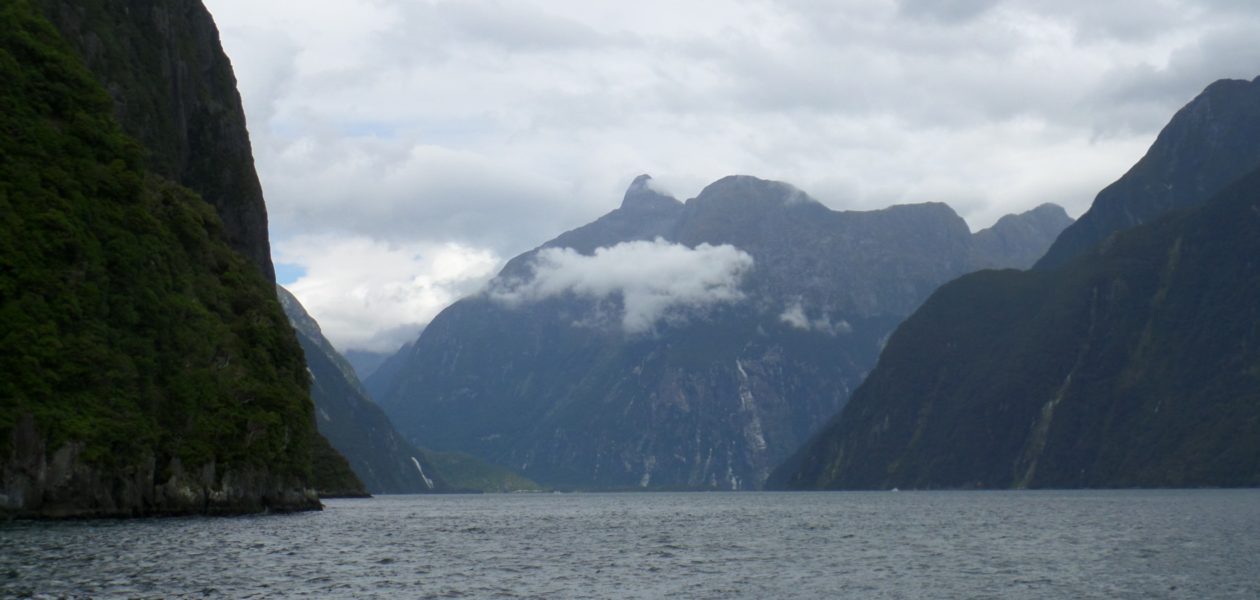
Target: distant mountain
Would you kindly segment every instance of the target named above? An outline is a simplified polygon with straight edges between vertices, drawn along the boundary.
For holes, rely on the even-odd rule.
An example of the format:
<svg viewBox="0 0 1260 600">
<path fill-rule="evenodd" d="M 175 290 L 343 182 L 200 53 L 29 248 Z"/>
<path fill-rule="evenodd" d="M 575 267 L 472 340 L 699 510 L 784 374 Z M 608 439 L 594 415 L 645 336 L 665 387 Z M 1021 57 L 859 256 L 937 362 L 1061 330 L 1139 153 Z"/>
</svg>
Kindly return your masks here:
<svg viewBox="0 0 1260 600">
<path fill-rule="evenodd" d="M 1032 267 L 1042 255 L 1045 249 L 1053 243 L 1060 233 L 1074 223 L 1060 205 L 1044 204 L 1021 215 L 1006 215 L 991 227 L 978 232 L 973 236 L 974 262 L 978 268 L 1009 268 L 1026 269 Z"/>
<path fill-rule="evenodd" d="M 403 348 L 366 381 L 369 389 L 404 435 L 439 450 L 465 452 L 515 469 L 544 484 L 577 488 L 751 489 L 759 487 L 769 471 L 841 407 L 875 361 L 888 333 L 942 282 L 996 261 L 1004 250 L 1015 256 L 1005 265 L 1028 264 L 1067 223 L 1045 208 L 1006 221 L 999 234 L 971 235 L 964 221 L 943 203 L 902 206 L 872 212 L 832 211 L 788 184 L 741 176 L 722 178 L 685 204 L 654 189 L 650 177 L 633 181 L 618 209 L 510 261 L 484 294 L 462 300 L 439 315 L 416 341 Z M 1026 245 L 1019 244 L 1020 233 L 1031 233 Z"/>
<path fill-rule="evenodd" d="M 343 455 L 368 492 L 379 494 L 398 494 L 440 491 L 446 489 L 445 483 L 423 455 L 397 433 L 383 411 L 368 398 L 349 364 L 331 345 L 323 335 L 316 321 L 312 319 L 294 296 L 278 285 L 276 290 L 285 312 L 297 333 L 311 377 L 311 396 L 315 406 L 317 427 L 331 445 Z M 354 495 L 352 486 L 343 486 L 338 495 Z"/>
<path fill-rule="evenodd" d="M 433 452 L 413 445 L 396 432 L 385 413 L 370 399 L 347 360 L 337 352 L 323 335 L 318 324 L 305 310 L 297 299 L 282 287 L 276 286 L 277 294 L 303 349 L 311 378 L 311 396 L 315 406 L 318 430 L 345 459 L 352 474 L 362 481 L 358 489 L 337 469 L 335 460 L 328 460 L 323 480 L 317 468 L 316 483 L 326 483 L 321 489 L 325 496 L 354 496 L 369 492 L 375 494 L 402 494 L 465 491 L 493 492 L 532 491 L 540 489 L 537 484 L 506 469 L 487 464 L 472 457 Z"/>
<path fill-rule="evenodd" d="M 1218 164 L 1188 151 L 1166 168 L 1203 189 L 1224 189 L 1197 206 L 1152 217 L 1170 198 L 1157 189 L 1146 207 L 1138 195 L 1127 198 L 1132 214 L 1142 214 L 1146 224 L 1112 235 L 1106 242 L 1057 267 L 1023 272 L 1006 271 L 974 273 L 945 285 L 894 333 L 878 364 L 843 412 L 771 477 L 773 486 L 808 489 L 1234 486 L 1260 486 L 1260 230 L 1260 169 L 1231 184 L 1213 179 L 1225 175 Z M 1260 104 L 1258 96 L 1250 110 L 1213 110 L 1210 117 L 1195 116 L 1197 135 L 1216 137 L 1246 126 Z M 1181 132 L 1185 116 L 1203 110 L 1203 99 L 1240 86 L 1236 82 L 1215 83 L 1168 127 Z M 1178 142 L 1186 149 L 1213 148 L 1216 142 L 1187 138 Z M 1166 157 L 1169 130 L 1164 131 L 1151 154 Z M 1155 164 L 1150 155 L 1138 165 Z"/>
<path fill-rule="evenodd" d="M 1111 234 L 1154 220 L 1168 211 L 1200 204 L 1240 177 L 1260 166 L 1260 77 L 1252 81 L 1222 80 L 1214 83 L 1178 112 L 1160 134 L 1145 156 L 1122 177 L 1099 193 L 1090 209 L 1075 223 L 1066 229 L 1037 264 L 1038 269 L 1065 265 L 1077 256 L 1093 250 Z"/>
<path fill-rule="evenodd" d="M 350 350 L 343 353 L 344 358 L 351 366 L 359 380 L 365 380 L 377 370 L 393 353 L 386 352 L 382 353 L 360 350 Z"/>
<path fill-rule="evenodd" d="M 466 454 L 457 452 L 437 452 L 423 449 L 419 450 L 453 491 L 462 492 L 497 493 L 532 492 L 545 491 L 542 486 L 509 469 L 491 464 Z"/>
</svg>

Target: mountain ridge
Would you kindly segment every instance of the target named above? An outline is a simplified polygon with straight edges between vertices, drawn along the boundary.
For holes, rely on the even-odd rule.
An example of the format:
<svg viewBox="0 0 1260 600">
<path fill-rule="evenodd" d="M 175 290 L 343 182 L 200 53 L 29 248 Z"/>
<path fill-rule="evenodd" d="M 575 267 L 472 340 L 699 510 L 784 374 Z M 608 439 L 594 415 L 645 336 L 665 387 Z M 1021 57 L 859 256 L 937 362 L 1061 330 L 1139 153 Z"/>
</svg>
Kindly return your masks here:
<svg viewBox="0 0 1260 600">
<path fill-rule="evenodd" d="M 486 293 L 461 300 L 434 319 L 419 338 L 388 360 L 365 384 L 405 436 L 443 450 L 461 450 L 512 467 L 545 484 L 582 489 L 648 487 L 750 490 L 841 405 L 875 359 L 888 331 L 939 283 L 970 268 L 973 236 L 964 221 L 946 205 L 929 203 L 868 212 L 832 211 L 788 184 L 743 176 L 724 177 L 684 204 L 651 189 L 648 176 L 636 177 L 618 208 L 509 261 Z M 673 302 L 673 281 L 652 266 L 668 253 L 670 261 L 693 260 L 712 277 L 721 257 L 748 256 L 752 267 L 738 277 L 738 291 L 704 308 L 664 308 L 647 332 L 622 332 L 617 317 L 643 294 L 662 303 Z M 570 282 L 559 270 L 601 260 L 587 274 L 613 286 L 608 296 L 592 296 L 581 287 L 508 306 L 495 297 L 531 281 L 542 271 Z"/>
<path fill-rule="evenodd" d="M 1029 271 L 988 271 L 967 275 L 944 285 L 893 334 L 879 362 L 846 409 L 771 476 L 772 486 L 805 489 L 1253 486 L 1260 482 L 1260 307 L 1260 237 L 1260 168 L 1229 182 L 1230 170 L 1192 153 L 1168 173 L 1217 192 L 1208 199 L 1169 207 L 1166 194 L 1156 192 L 1139 212 L 1147 216 L 1143 224 L 1111 233 L 1095 247 L 1057 265 L 1053 259 Z M 1259 94 L 1253 107 L 1215 112 L 1218 123 L 1198 123 L 1188 130 L 1230 138 L 1260 113 Z M 1157 140 L 1150 153 L 1157 158 L 1175 153 Z M 1108 190 L 1131 186 L 1136 166 Z M 1164 131 L 1178 131 L 1187 111 L 1182 109 Z M 1240 86 L 1229 82 L 1210 86 L 1205 95 Z M 1185 148 L 1211 147 L 1221 142 L 1190 140 Z M 1138 164 L 1144 169 L 1159 161 L 1144 157 Z M 1240 114 L 1245 125 L 1232 126 Z"/>
<path fill-rule="evenodd" d="M 1216 81 L 1177 112 L 1159 134 L 1145 155 L 1124 175 L 1099 193 L 1088 211 L 1064 231 L 1037 264 L 1035 268 L 1053 268 L 1095 248 L 1111 234 L 1148 221 L 1168 211 L 1200 204 L 1230 183 L 1260 166 L 1260 77 L 1250 81 L 1227 79 Z"/>
</svg>

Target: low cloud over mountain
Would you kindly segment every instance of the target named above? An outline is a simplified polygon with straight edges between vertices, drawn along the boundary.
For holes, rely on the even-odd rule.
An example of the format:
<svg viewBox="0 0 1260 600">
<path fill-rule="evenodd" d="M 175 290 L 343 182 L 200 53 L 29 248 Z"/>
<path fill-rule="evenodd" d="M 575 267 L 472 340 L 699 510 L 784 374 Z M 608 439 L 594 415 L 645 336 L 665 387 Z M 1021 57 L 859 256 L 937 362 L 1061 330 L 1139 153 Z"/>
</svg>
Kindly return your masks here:
<svg viewBox="0 0 1260 600">
<path fill-rule="evenodd" d="M 567 294 L 604 302 L 619 302 L 619 322 L 622 329 L 631 334 L 648 332 L 661 319 L 684 320 L 690 312 L 703 309 L 713 304 L 734 302 L 745 298 L 738 286 L 744 274 L 753 267 L 754 261 L 750 255 L 728 244 L 716 246 L 705 244 L 692 248 L 658 238 L 653 241 L 633 241 L 596 249 L 593 255 L 583 255 L 570 248 L 544 248 L 533 258 L 533 275 L 526 280 L 513 279 L 495 286 L 489 293 L 491 298 L 509 306 Z"/>
</svg>

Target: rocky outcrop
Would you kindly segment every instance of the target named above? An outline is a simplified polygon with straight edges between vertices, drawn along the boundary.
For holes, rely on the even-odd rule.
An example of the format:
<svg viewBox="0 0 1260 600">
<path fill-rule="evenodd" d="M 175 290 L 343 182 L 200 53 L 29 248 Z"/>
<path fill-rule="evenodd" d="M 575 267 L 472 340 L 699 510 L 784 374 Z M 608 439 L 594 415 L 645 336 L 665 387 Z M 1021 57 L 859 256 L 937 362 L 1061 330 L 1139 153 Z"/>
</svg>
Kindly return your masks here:
<svg viewBox="0 0 1260 600">
<path fill-rule="evenodd" d="M 402 433 L 435 449 L 461 451 L 516 469 L 540 483 L 571 488 L 756 489 L 769 472 L 842 406 L 876 360 L 889 332 L 940 283 L 976 268 L 977 245 L 965 222 L 944 204 L 908 205 L 870 212 L 832 211 L 790 185 L 744 176 L 724 177 L 684 204 L 653 189 L 649 177 L 635 178 L 618 209 L 509 262 L 486 294 L 461 300 L 438 316 L 417 340 L 386 362 L 366 383 Z M 616 324 L 628 305 L 623 291 L 594 300 L 578 293 L 559 293 L 532 301 L 504 304 L 494 291 L 532 280 L 541 254 L 564 248 L 588 258 L 629 242 L 631 248 L 686 248 L 681 253 L 729 245 L 749 260 L 731 300 L 702 308 L 684 307 L 659 319 L 645 331 L 630 332 Z M 653 274 L 662 264 L 616 264 L 619 274 L 591 273 L 598 278 Z M 1039 232 L 1015 255 L 1039 254 L 1057 231 L 1028 227 Z M 660 302 L 671 292 L 658 289 L 648 295 Z"/>
<path fill-rule="evenodd" d="M 175 457 L 160 466 L 151 453 L 130 464 L 107 466 L 85 458 L 85 443 L 67 442 L 51 452 L 46 446 L 46 438 L 30 415 L 23 415 L 13 428 L 2 470 L 3 484 L 0 488 L 0 518 L 105 518 L 203 514 L 231 514 L 317 510 L 322 508 L 316 493 L 295 477 L 274 474 L 264 467 L 248 467 L 225 470 L 211 462 L 189 470 Z"/>
<path fill-rule="evenodd" d="M 229 59 L 222 49 L 217 28 L 201 0 L 35 0 L 114 99 L 114 113 L 126 132 L 146 147 L 146 169 L 193 190 L 216 208 L 229 244 L 256 265 L 268 280 L 275 281 L 270 253 L 266 209 L 253 158 L 244 112 Z"/>
</svg>

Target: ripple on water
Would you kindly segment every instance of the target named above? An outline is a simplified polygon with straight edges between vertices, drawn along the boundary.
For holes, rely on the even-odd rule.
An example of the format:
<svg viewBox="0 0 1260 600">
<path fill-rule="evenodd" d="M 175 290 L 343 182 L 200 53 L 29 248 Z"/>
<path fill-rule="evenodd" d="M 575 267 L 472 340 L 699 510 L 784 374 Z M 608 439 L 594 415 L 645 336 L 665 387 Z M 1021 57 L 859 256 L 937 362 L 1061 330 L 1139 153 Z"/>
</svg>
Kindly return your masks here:
<svg viewBox="0 0 1260 600">
<path fill-rule="evenodd" d="M 611 494 L 397 497 L 330 501 L 322 513 L 262 517 L 161 519 L 132 521 L 0 524 L 0 597 L 117 597 L 544 598 L 567 597 L 610 598 L 852 597 L 875 598 L 1258 598 L 1260 589 L 1260 490 L 1222 491 L 798 494 Z"/>
</svg>

